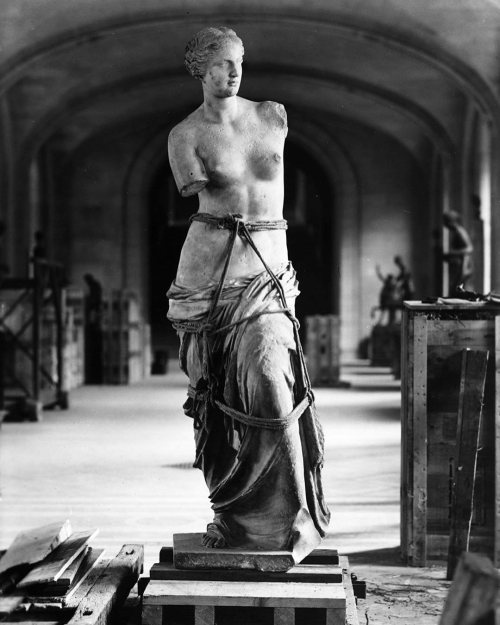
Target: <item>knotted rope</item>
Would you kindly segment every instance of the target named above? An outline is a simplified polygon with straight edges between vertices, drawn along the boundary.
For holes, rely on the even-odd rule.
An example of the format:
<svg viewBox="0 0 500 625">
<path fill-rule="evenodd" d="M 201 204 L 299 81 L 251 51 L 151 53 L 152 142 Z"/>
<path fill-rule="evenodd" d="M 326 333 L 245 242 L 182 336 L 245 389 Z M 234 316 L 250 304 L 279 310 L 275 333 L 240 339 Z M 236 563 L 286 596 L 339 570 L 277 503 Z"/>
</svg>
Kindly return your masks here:
<svg viewBox="0 0 500 625">
<path fill-rule="evenodd" d="M 216 406 L 228 416 L 246 425 L 274 430 L 284 429 L 299 419 L 309 405 L 311 405 L 314 399 L 309 378 L 305 364 L 305 359 L 298 332 L 299 322 L 288 307 L 283 285 L 266 262 L 250 235 L 251 231 L 287 229 L 286 220 L 244 222 L 241 214 L 229 214 L 223 217 L 214 216 L 208 213 L 197 213 L 191 217 L 190 221 L 198 221 L 213 225 L 221 229 L 228 229 L 231 233 L 228 245 L 226 260 L 206 319 L 200 322 L 177 322 L 173 324 L 176 329 L 201 335 L 203 347 L 202 374 L 207 386 L 205 390 L 201 391 L 189 386 L 188 396 L 204 401 L 206 417 L 209 404 Z M 298 358 L 300 371 L 305 388 L 305 397 L 287 416 L 274 419 L 261 418 L 245 414 L 228 406 L 216 398 L 217 388 L 217 378 L 212 372 L 211 353 L 209 339 L 211 335 L 226 331 L 238 325 L 255 319 L 265 314 L 285 314 L 292 323 Z M 235 243 L 238 236 L 247 242 L 261 261 L 278 293 L 282 309 L 269 311 L 265 310 L 248 316 L 219 328 L 214 327 L 213 318 L 223 290 Z M 194 423 L 197 430 L 202 424 L 197 418 Z"/>
</svg>

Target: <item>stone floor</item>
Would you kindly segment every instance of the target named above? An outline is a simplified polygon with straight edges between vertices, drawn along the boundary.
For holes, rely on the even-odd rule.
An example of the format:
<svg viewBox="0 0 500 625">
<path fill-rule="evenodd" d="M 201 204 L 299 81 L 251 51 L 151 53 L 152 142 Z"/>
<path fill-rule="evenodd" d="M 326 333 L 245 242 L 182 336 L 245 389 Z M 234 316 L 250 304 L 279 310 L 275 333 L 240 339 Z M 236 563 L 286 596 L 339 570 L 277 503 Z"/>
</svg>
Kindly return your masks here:
<svg viewBox="0 0 500 625">
<path fill-rule="evenodd" d="M 93 543 L 115 554 L 124 543 L 135 542 L 145 544 L 146 570 L 157 560 L 160 546 L 171 544 L 173 533 L 202 531 L 211 516 L 202 474 L 191 467 L 194 446 L 190 420 L 180 410 L 186 394 L 186 382 L 173 361 L 170 372 L 129 387 L 84 387 L 71 392 L 69 411 L 45 411 L 41 422 L 4 423 L 1 427 L 0 470 L 2 501 L 0 507 L 0 548 L 6 548 L 19 530 L 69 517 L 75 531 L 99 527 L 100 533 Z M 368 584 L 368 598 L 358 602 L 360 624 L 387 625 L 391 623 L 437 625 L 449 584 L 444 581 L 445 572 L 443 566 L 421 569 L 403 567 L 399 554 L 400 388 L 387 371 L 355 364 L 343 369 L 343 379 L 352 383 L 350 388 L 316 389 L 317 404 L 325 431 L 326 456 L 323 476 L 327 501 L 332 511 L 331 532 L 325 542 L 349 556 L 353 572 Z"/>
</svg>

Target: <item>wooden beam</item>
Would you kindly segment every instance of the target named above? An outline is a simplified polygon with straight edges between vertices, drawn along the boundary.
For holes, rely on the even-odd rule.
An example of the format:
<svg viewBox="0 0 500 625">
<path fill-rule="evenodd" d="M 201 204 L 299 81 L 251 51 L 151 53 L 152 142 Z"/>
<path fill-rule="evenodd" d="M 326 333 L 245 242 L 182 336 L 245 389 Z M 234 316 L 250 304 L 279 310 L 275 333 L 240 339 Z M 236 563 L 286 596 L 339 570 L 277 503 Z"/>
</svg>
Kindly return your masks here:
<svg viewBox="0 0 500 625">
<path fill-rule="evenodd" d="M 103 571 L 111 561 L 112 558 L 104 559 L 105 549 L 95 549 L 91 548 L 86 556 L 81 571 L 79 571 L 77 577 L 72 586 L 62 599 L 64 607 L 76 609 L 81 600 L 85 597 L 93 585 L 96 583 Z"/>
<path fill-rule="evenodd" d="M 460 555 L 468 550 L 472 517 L 472 507 L 478 450 L 480 424 L 483 404 L 488 356 L 488 351 L 473 351 L 465 348 L 463 351 L 457 426 L 456 449 L 454 463 L 454 482 L 452 492 L 451 525 L 448 560 L 447 579 L 451 580 Z"/>
<path fill-rule="evenodd" d="M 439 625 L 479 625 L 490 621 L 483 620 L 487 617 L 491 617 L 491 623 L 494 622 L 493 611 L 500 588 L 500 574 L 493 566 L 490 560 L 484 556 L 471 553 L 464 553 L 461 558 L 456 569 L 453 581 L 449 591 Z"/>
<path fill-rule="evenodd" d="M 411 542 L 413 546 L 412 553 L 412 566 L 425 566 L 427 557 L 427 319 L 425 315 L 415 315 L 414 322 L 413 345 L 413 367 L 414 375 L 413 398 L 413 447 L 412 451 L 413 461 L 413 498 L 412 513 L 413 517 Z"/>
<path fill-rule="evenodd" d="M 112 559 L 99 578 L 79 604 L 74 615 L 67 625 L 106 625 L 110 616 L 114 611 L 114 609 L 122 604 L 137 581 L 143 568 L 144 556 L 144 545 L 130 544 L 124 545 L 116 557 Z"/>
<path fill-rule="evenodd" d="M 6 596 L 0 597 L 0 617 L 9 614 L 13 612 L 23 603 L 27 593 L 20 591 L 16 591 Z"/>
<path fill-rule="evenodd" d="M 227 582 L 178 580 L 174 583 L 167 581 L 158 580 L 149 582 L 143 596 L 143 605 L 190 605 L 268 607 L 336 608 L 345 610 L 346 600 L 343 584 L 308 584 L 279 582 L 271 584 L 255 582 Z"/>
<path fill-rule="evenodd" d="M 187 580 L 210 581 L 289 582 L 312 583 L 342 583 L 342 569 L 338 566 L 331 565 L 305 564 L 296 565 L 286 572 L 264 572 L 247 569 L 234 570 L 216 569 L 177 569 L 173 564 L 157 563 L 150 570 L 150 580 Z"/>
</svg>

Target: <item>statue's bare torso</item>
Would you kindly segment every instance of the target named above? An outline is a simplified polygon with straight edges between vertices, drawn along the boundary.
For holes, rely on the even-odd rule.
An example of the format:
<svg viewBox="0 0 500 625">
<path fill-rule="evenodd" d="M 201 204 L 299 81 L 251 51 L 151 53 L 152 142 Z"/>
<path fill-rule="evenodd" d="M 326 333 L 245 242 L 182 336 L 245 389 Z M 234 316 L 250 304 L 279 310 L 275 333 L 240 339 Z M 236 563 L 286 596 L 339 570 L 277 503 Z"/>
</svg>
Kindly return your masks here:
<svg viewBox="0 0 500 625">
<path fill-rule="evenodd" d="M 214 113 L 205 103 L 172 130 L 169 140 L 170 163 L 180 192 L 185 196 L 199 194 L 199 211 L 218 216 L 239 212 L 248 221 L 277 220 L 282 218 L 283 202 L 283 150 L 287 129 L 285 109 L 275 102 L 256 103 L 234 95 L 230 100 L 230 110 Z M 201 222 L 192 222 L 181 254 L 176 281 L 180 285 L 196 288 L 218 281 L 225 261 L 229 232 Z M 285 230 L 272 230 L 252 233 L 253 238 L 267 263 L 276 266 L 288 261 Z M 238 238 L 227 277 L 233 279 L 263 271 L 263 265 L 249 245 Z"/>
</svg>

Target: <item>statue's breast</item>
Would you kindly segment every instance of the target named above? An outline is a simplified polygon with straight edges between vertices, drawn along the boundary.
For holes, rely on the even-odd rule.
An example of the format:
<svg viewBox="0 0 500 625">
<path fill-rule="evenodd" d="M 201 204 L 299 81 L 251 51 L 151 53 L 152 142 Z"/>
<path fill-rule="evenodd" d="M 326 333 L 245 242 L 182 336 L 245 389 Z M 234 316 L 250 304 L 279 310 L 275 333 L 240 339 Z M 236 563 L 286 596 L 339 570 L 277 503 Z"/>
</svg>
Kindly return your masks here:
<svg viewBox="0 0 500 625">
<path fill-rule="evenodd" d="M 282 168 L 282 157 L 280 153 L 272 148 L 272 146 L 268 146 L 264 145 L 257 145 L 248 153 L 248 165 L 255 178 L 262 180 L 273 180 L 278 176 Z"/>
<path fill-rule="evenodd" d="M 252 140 L 234 144 L 228 143 L 224 145 L 212 146 L 212 150 L 207 150 L 203 159 L 206 170 L 211 181 L 216 184 L 233 184 L 253 180 L 271 181 L 279 176 L 282 166 L 282 158 L 279 146 L 270 145 L 264 141 L 256 141 Z"/>
</svg>

